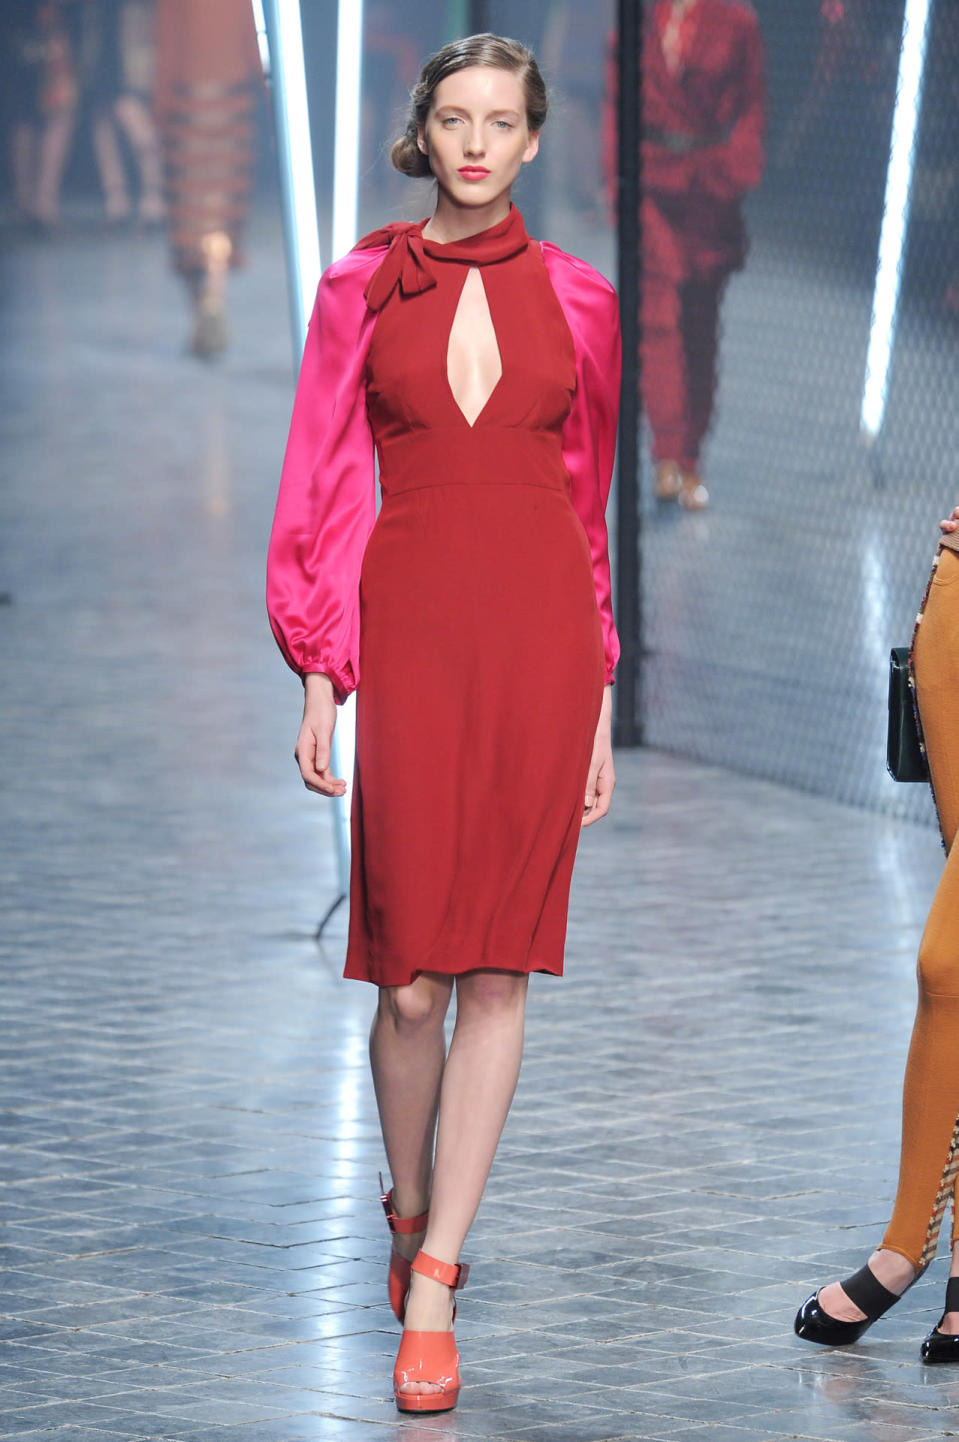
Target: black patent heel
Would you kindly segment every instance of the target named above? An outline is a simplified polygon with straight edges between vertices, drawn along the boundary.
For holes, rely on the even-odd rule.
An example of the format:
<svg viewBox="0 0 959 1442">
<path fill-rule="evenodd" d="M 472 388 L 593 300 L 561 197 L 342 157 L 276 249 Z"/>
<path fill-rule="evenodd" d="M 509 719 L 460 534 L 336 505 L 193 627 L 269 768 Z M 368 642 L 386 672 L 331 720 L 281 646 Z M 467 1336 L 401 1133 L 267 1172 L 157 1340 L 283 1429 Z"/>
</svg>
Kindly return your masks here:
<svg viewBox="0 0 959 1442">
<path fill-rule="evenodd" d="M 939 1324 L 927 1335 L 921 1346 L 921 1360 L 927 1364 L 959 1364 L 959 1335 L 944 1333 L 939 1330 L 942 1321 L 942 1317 Z M 944 1316 L 950 1312 L 959 1312 L 959 1277 L 950 1277 L 947 1283 Z"/>
<path fill-rule="evenodd" d="M 870 1326 L 888 1311 L 905 1294 L 896 1294 L 882 1285 L 866 1265 L 850 1277 L 840 1283 L 849 1300 L 866 1315 L 860 1321 L 848 1322 L 833 1318 L 819 1304 L 817 1291 L 802 1304 L 795 1318 L 794 1329 L 799 1338 L 829 1346 L 843 1346 L 856 1342 Z M 914 1284 L 921 1272 L 917 1273 L 910 1286 Z"/>
</svg>

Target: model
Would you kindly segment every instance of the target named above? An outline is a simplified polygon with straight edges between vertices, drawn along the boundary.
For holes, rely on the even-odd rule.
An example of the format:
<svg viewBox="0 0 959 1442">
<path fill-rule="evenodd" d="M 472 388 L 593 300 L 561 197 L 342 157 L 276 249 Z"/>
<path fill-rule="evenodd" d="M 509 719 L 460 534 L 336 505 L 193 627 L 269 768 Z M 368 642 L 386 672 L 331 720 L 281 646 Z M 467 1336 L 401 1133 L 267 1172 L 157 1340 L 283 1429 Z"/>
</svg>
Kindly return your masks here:
<svg viewBox="0 0 959 1442">
<path fill-rule="evenodd" d="M 701 448 L 714 416 L 721 301 L 730 275 L 743 266 L 746 250 L 742 200 L 759 184 L 763 171 L 765 114 L 764 53 L 758 20 L 751 7 L 736 0 L 658 0 L 647 7 L 642 56 L 642 296 L 641 337 L 643 398 L 653 441 L 656 495 L 663 500 L 677 499 L 687 509 L 702 510 L 710 501 L 700 467 Z"/>
<path fill-rule="evenodd" d="M 943 537 L 914 634 L 912 660 L 917 708 L 947 859 L 920 944 L 918 963 L 919 1002 L 905 1073 L 899 1183 L 892 1218 L 880 1244 L 860 1270 L 848 1279 L 830 1284 L 808 1298 L 795 1319 L 798 1336 L 828 1345 L 852 1344 L 892 1306 L 933 1260 L 945 1212 L 952 1203 L 952 1261 L 943 1317 L 922 1343 L 921 1356 L 925 1363 L 959 1363 L 959 1223 L 956 1192 L 959 1168 L 959 943 L 955 919 L 959 905 L 959 846 L 954 845 L 959 829 L 959 711 L 954 700 L 959 693 L 959 507 L 941 525 Z"/>
<path fill-rule="evenodd" d="M 186 284 L 192 312 L 191 353 L 202 360 L 213 360 L 228 344 L 226 293 L 228 271 L 243 264 L 242 241 L 253 180 L 256 99 L 263 79 L 252 7 L 243 0 L 156 0 L 156 74 L 155 105 L 165 156 L 170 248 L 174 267 Z"/>
<path fill-rule="evenodd" d="M 615 449 L 620 364 L 617 300 L 611 286 L 587 264 L 528 236 L 509 192 L 520 171 L 536 154 L 548 99 L 535 59 L 523 45 L 492 35 L 476 35 L 446 46 L 427 62 L 413 91 L 410 120 L 391 155 L 397 170 L 437 180 L 435 211 L 427 221 L 391 225 L 367 237 L 322 277 L 303 359 L 270 548 L 268 602 L 273 629 L 288 662 L 304 679 L 306 705 L 295 753 L 307 788 L 332 797 L 345 792 L 329 765 L 337 702 L 358 686 L 350 930 L 345 974 L 380 988 L 370 1045 L 373 1077 L 393 1186 L 384 1199 L 393 1239 L 388 1282 L 392 1307 L 405 1326 L 393 1386 L 400 1411 L 449 1410 L 460 1390 L 452 1298 L 467 1276 L 459 1256 L 481 1198 L 519 1073 L 529 973 L 562 973 L 569 885 L 578 833 L 607 812 L 613 789 L 609 686 L 619 650 L 611 612 L 605 509 Z M 443 1022 L 455 988 L 457 1020 L 447 1055 Z M 382 507 L 374 522 L 374 446 L 379 460 Z"/>
</svg>

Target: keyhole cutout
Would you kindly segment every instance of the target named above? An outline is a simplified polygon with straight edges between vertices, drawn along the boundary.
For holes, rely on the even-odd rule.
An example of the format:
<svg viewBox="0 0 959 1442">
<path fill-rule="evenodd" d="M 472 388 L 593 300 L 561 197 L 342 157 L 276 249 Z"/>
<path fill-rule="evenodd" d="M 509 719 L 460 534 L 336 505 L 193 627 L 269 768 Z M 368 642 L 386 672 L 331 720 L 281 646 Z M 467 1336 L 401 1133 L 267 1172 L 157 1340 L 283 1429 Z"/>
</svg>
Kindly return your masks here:
<svg viewBox="0 0 959 1442">
<path fill-rule="evenodd" d="M 447 379 L 454 401 L 469 425 L 473 426 L 490 399 L 502 374 L 502 362 L 480 270 L 476 267 L 470 267 L 462 288 L 450 331 L 447 355 Z"/>
</svg>

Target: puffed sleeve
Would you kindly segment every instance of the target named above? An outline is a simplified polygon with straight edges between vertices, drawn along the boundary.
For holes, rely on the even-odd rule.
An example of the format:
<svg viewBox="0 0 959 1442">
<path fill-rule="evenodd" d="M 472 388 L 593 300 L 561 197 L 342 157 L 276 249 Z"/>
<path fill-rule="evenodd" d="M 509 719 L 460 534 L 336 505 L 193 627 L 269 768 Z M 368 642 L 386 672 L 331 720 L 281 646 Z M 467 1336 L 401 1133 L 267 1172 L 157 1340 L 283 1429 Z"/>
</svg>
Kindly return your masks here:
<svg viewBox="0 0 959 1442">
<path fill-rule="evenodd" d="M 354 253 L 329 268 L 321 278 L 305 344 L 268 553 L 267 608 L 273 632 L 287 662 L 297 673 L 324 672 L 330 676 L 338 702 L 343 702 L 359 682 L 359 584 L 362 559 L 375 517 L 374 445 L 367 414 L 365 370 L 374 317 L 366 305 L 362 289 L 381 253 Z"/>
<path fill-rule="evenodd" d="M 571 480 L 571 500 L 587 534 L 592 560 L 595 589 L 604 642 L 607 684 L 611 682 L 620 649 L 613 618 L 608 541 L 605 514 L 611 483 L 616 447 L 621 371 L 621 346 L 618 299 L 611 285 L 587 263 L 570 256 L 545 241 L 541 248 L 549 276 L 573 337 L 576 359 L 576 388 L 562 436 L 564 462 Z"/>
</svg>

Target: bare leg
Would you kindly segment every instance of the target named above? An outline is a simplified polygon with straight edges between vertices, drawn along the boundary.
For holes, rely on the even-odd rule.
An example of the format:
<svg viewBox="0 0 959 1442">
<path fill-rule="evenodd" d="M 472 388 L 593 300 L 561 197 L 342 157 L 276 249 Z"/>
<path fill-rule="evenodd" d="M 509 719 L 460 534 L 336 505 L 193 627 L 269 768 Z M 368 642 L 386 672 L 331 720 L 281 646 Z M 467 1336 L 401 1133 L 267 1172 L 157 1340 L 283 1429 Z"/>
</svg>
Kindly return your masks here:
<svg viewBox="0 0 959 1442">
<path fill-rule="evenodd" d="M 164 213 L 162 189 L 162 168 L 159 141 L 155 124 L 148 108 L 137 96 L 123 95 L 116 100 L 114 110 L 117 121 L 130 141 L 140 174 L 139 216 L 142 221 L 151 223 L 159 221 Z"/>
<path fill-rule="evenodd" d="M 35 210 L 37 220 L 53 226 L 58 220 L 61 183 L 74 133 L 75 112 L 72 106 L 63 108 L 51 114 L 45 124 L 40 138 Z"/>
<path fill-rule="evenodd" d="M 479 1205 L 515 1089 L 521 1065 L 528 975 L 508 972 L 476 971 L 457 977 L 457 1020 L 442 1078 L 429 1225 L 422 1245 L 427 1254 L 455 1264 Z M 413 1331 L 444 1331 L 451 1327 L 450 1292 L 445 1286 L 414 1272 L 406 1316 L 406 1326 Z M 407 1384 L 407 1392 L 426 1392 L 440 1390 L 434 1383 L 412 1384 Z"/>
<path fill-rule="evenodd" d="M 102 189 L 104 194 L 106 214 L 109 221 L 125 220 L 131 211 L 126 175 L 115 126 L 109 113 L 101 112 L 94 119 L 92 130 L 93 145 Z"/>
<path fill-rule="evenodd" d="M 410 986 L 381 988 L 370 1038 L 370 1057 L 384 1143 L 393 1184 L 394 1205 L 399 1216 L 415 1216 L 429 1208 L 436 1118 L 445 1058 L 444 1022 L 452 991 L 452 978 L 421 974 Z M 421 1245 L 422 1234 L 394 1236 L 394 1247 L 410 1260 Z"/>
</svg>

